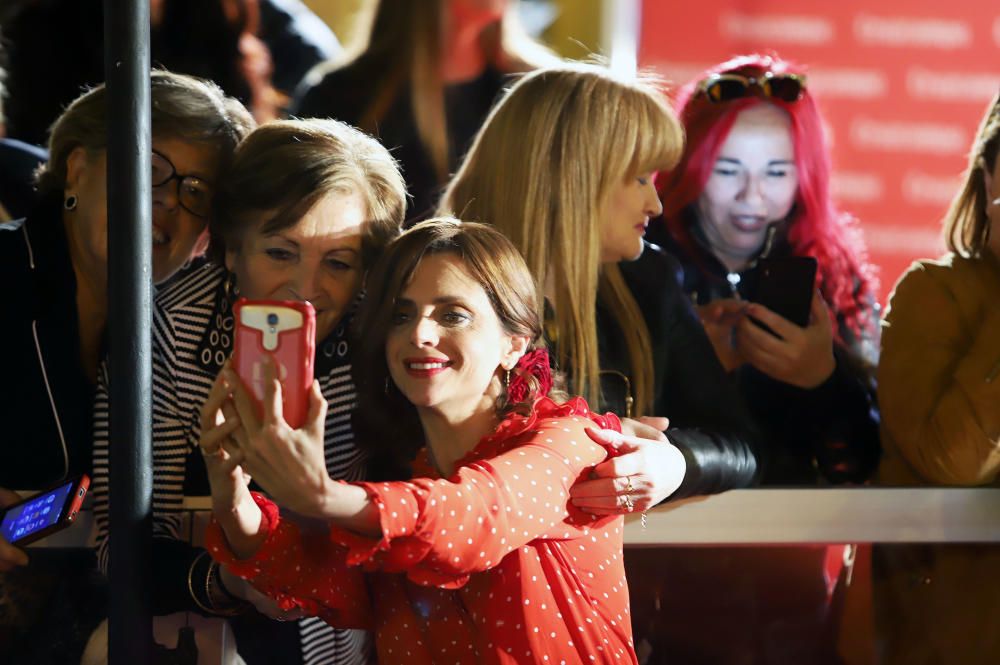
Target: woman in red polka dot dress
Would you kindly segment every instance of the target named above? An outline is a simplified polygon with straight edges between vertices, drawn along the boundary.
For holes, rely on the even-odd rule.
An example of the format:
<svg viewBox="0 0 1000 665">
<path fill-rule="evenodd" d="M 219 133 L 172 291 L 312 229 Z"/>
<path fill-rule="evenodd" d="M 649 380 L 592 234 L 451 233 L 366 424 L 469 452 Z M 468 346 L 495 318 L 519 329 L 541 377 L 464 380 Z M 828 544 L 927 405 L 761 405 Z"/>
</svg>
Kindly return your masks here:
<svg viewBox="0 0 1000 665">
<path fill-rule="evenodd" d="M 386 481 L 348 484 L 330 480 L 323 464 L 322 433 L 326 403 L 314 387 L 308 424 L 292 431 L 282 419 L 280 385 L 271 378 L 260 418 L 235 373 L 223 369 L 202 412 L 202 448 L 210 472 L 215 520 L 206 537 L 212 556 L 276 600 L 282 608 L 319 616 L 332 625 L 373 629 L 379 663 L 634 663 L 627 589 L 622 561 L 622 517 L 585 514 L 568 502 L 569 488 L 609 454 L 589 437 L 589 429 L 621 430 L 616 416 L 592 414 L 583 399 L 555 400 L 546 352 L 539 345 L 541 330 L 535 284 L 516 248 L 493 227 L 444 219 L 419 224 L 393 243 L 369 278 L 367 298 L 358 322 L 365 336 L 356 370 L 360 399 L 359 440 L 371 442 L 372 461 Z M 246 490 L 249 473 L 273 499 Z M 319 524 L 281 514 L 278 505 Z"/>
</svg>

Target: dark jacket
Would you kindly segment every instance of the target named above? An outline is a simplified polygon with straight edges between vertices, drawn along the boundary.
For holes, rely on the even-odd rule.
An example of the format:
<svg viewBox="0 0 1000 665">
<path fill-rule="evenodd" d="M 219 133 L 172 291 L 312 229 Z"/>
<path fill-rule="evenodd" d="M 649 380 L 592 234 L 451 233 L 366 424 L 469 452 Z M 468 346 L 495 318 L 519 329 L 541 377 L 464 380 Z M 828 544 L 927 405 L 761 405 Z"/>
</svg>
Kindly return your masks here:
<svg viewBox="0 0 1000 665">
<path fill-rule="evenodd" d="M 0 139 L 0 202 L 14 220 L 27 215 L 35 203 L 36 195 L 33 184 L 34 180 L 34 172 L 40 164 L 48 160 L 47 152 L 41 148 L 11 139 Z"/>
<path fill-rule="evenodd" d="M 880 455 L 879 419 L 875 395 L 874 369 L 877 362 L 877 304 L 872 301 L 864 303 L 872 325 L 856 333 L 841 315 L 837 315 L 836 330 L 841 340 L 834 343 L 835 371 L 824 383 L 813 389 L 802 389 L 771 378 L 747 364 L 736 371 L 736 380 L 758 428 L 768 442 L 769 466 L 761 481 L 765 484 L 807 485 L 866 481 L 876 469 Z M 722 298 L 732 298 L 734 288 L 747 300 L 751 286 L 756 280 L 756 260 L 741 274 L 736 287 L 728 279 L 728 272 L 707 248 L 706 241 L 695 236 L 691 245 L 680 244 L 666 231 L 662 221 L 654 233 L 668 251 L 678 258 L 683 269 L 683 290 L 698 306 Z M 793 255 L 784 233 L 776 228 L 774 236 L 766 243 L 762 255 L 777 258 Z"/>
<path fill-rule="evenodd" d="M 756 481 L 764 460 L 751 420 L 738 393 L 726 375 L 690 304 L 679 287 L 679 264 L 658 246 L 647 243 L 639 260 L 620 263 L 623 275 L 644 316 L 652 340 L 655 381 L 653 414 L 670 418 L 668 437 L 684 454 L 688 467 L 683 483 L 671 498 L 713 493 L 749 486 Z M 628 354 L 620 326 L 608 311 L 599 304 L 597 313 L 603 409 L 625 414 L 625 383 L 620 376 L 631 373 Z"/>
<path fill-rule="evenodd" d="M 374 135 L 389 149 L 400 164 L 410 198 L 406 219 L 411 222 L 428 217 L 433 211 L 444 186 L 436 175 L 430 155 L 420 141 L 408 87 L 404 84 L 379 120 Z M 301 117 L 333 118 L 359 127 L 371 103 L 374 90 L 366 67 L 349 66 L 329 73 L 313 84 L 307 76 L 297 92 L 289 110 L 291 114 Z M 503 74 L 489 67 L 482 75 L 471 81 L 445 87 L 445 109 L 450 152 L 449 165 L 451 173 L 455 170 L 487 116 L 503 85 Z"/>
<path fill-rule="evenodd" d="M 268 47 L 273 65 L 272 83 L 277 89 L 290 94 L 311 68 L 319 63 L 339 57 L 342 52 L 340 42 L 330 28 L 300 0 L 266 0 L 259 3 L 260 19 L 260 38 Z"/>
<path fill-rule="evenodd" d="M 0 346 L 3 350 L 5 376 L 0 385 L 0 440 L 3 451 L 3 462 L 0 466 L 0 486 L 25 489 L 37 489 L 63 478 L 89 470 L 91 459 L 91 413 L 94 388 L 81 365 L 75 278 L 60 213 L 61 201 L 49 199 L 40 202 L 28 217 L 0 225 L 0 282 L 3 286 L 3 302 L 0 306 Z"/>
</svg>

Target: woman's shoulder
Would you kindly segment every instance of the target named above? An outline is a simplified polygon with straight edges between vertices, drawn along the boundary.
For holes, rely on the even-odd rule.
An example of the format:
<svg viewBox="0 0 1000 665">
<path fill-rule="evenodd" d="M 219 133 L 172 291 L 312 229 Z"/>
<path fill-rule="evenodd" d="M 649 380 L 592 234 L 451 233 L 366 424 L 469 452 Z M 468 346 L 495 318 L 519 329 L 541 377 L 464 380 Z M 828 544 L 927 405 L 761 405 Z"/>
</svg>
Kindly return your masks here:
<svg viewBox="0 0 1000 665">
<path fill-rule="evenodd" d="M 983 267 L 981 261 L 950 253 L 936 259 L 923 259 L 915 262 L 900 276 L 890 296 L 890 304 L 901 299 L 932 299 L 937 297 L 952 296 L 967 289 L 974 284 L 970 281 L 978 275 Z"/>
<path fill-rule="evenodd" d="M 595 426 L 605 429 L 621 430 L 621 422 L 614 413 L 599 414 L 592 411 L 583 397 L 573 397 L 563 402 L 558 402 L 548 397 L 537 399 L 528 414 L 512 412 L 505 417 L 490 436 L 486 438 L 486 442 L 496 442 L 514 439 L 530 433 L 542 433 L 547 429 L 554 428 L 558 431 L 582 434 L 585 429 Z"/>
<path fill-rule="evenodd" d="M 310 70 L 296 89 L 290 110 L 293 115 L 304 117 L 329 117 L 355 124 L 367 105 L 367 98 L 372 88 L 369 81 L 365 81 L 362 68 L 353 63 L 322 63 Z"/>
<path fill-rule="evenodd" d="M 926 259 L 914 262 L 899 279 L 890 295 L 883 323 L 883 334 L 894 327 L 898 329 L 909 328 L 939 327 L 950 321 L 955 324 L 959 321 L 975 321 L 985 302 L 996 300 L 997 294 L 991 291 L 987 262 L 980 259 L 964 257 L 951 253 L 937 259 Z"/>
<path fill-rule="evenodd" d="M 203 306 L 214 303 L 215 295 L 227 276 L 227 271 L 216 263 L 202 259 L 195 262 L 176 275 L 164 286 L 157 290 L 154 303 L 157 309 L 162 313 L 174 312 L 193 306 Z"/>
</svg>

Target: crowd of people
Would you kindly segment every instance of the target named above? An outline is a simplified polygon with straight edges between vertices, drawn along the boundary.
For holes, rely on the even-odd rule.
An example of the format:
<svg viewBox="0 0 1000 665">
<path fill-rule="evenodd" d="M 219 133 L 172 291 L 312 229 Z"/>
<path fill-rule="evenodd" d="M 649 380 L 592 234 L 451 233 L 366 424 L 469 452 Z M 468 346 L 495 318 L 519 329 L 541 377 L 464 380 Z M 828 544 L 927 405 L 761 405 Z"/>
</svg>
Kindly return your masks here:
<svg viewBox="0 0 1000 665">
<path fill-rule="evenodd" d="M 183 0 L 153 1 L 154 57 L 164 66 L 151 72 L 152 130 L 153 606 L 157 615 L 185 612 L 227 619 L 245 663 L 506 663 L 519 662 L 838 663 L 833 587 L 845 546 L 623 550 L 623 515 L 673 500 L 755 486 L 996 485 L 1000 458 L 1000 96 L 993 98 L 973 143 L 964 182 L 944 220 L 947 256 L 918 263 L 899 279 L 883 317 L 858 222 L 835 205 L 823 120 L 803 68 L 774 54 L 750 54 L 719 63 L 671 93 L 655 78 L 561 60 L 525 33 L 512 2 L 377 0 L 364 39 L 345 51 L 291 0 L 208 2 L 217 41 L 171 40 L 195 15 Z M 47 0 L 10 13 L 9 137 L 0 141 L 0 331 L 16 381 L 0 387 L 6 461 L 0 468 L 0 506 L 78 473 L 91 473 L 98 535 L 94 551 L 27 552 L 0 539 L 0 650 L 10 663 L 64 663 L 104 654 L 99 625 L 106 615 L 111 452 L 105 327 L 115 305 L 107 301 L 107 92 L 85 60 L 60 71 L 59 86 L 26 85 L 63 58 L 41 53 L 31 31 L 53 13 L 83 12 L 73 38 L 83 40 L 97 7 Z M 1000 649 L 988 626 L 1000 612 L 1000 596 L 990 583 L 993 547 L 877 546 L 873 553 L 874 626 L 880 663 L 993 663 Z M 276 365 L 264 362 L 260 409 L 233 367 L 234 307 L 240 298 L 308 302 L 316 312 L 315 374 L 304 424 L 287 423 Z M 803 259 L 817 268 L 808 314 L 799 323 L 753 300 L 770 265 Z M 213 519 L 203 539 L 191 539 L 180 509 L 187 496 L 211 496 Z M 769 582 L 778 577 L 796 592 L 777 598 Z M 629 581 L 643 587 L 630 604 Z"/>
</svg>

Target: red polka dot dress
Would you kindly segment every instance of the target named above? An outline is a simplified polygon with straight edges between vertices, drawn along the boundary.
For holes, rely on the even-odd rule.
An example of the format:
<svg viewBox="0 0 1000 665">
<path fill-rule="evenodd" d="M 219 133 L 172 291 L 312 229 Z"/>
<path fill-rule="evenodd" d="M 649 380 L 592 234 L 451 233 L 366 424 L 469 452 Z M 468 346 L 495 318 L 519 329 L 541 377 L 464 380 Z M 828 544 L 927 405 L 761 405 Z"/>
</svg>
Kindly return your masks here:
<svg viewBox="0 0 1000 665">
<path fill-rule="evenodd" d="M 361 483 L 378 508 L 383 536 L 378 541 L 335 528 L 323 532 L 307 531 L 280 517 L 277 506 L 259 495 L 253 496 L 264 512 L 265 543 L 253 559 L 235 560 L 217 523 L 210 526 L 206 541 L 212 556 L 287 608 L 299 607 L 337 626 L 374 629 L 378 663 L 415 665 L 429 663 L 636 663 L 631 631 L 628 594 L 622 559 L 622 516 L 596 518 L 571 506 L 567 495 L 572 484 L 607 455 L 584 431 L 589 426 L 620 430 L 618 417 L 594 415 L 580 397 L 559 405 L 543 397 L 529 416 L 510 415 L 457 465 L 451 478 L 441 480 L 430 467 L 415 469 L 422 477 L 400 482 Z"/>
</svg>

